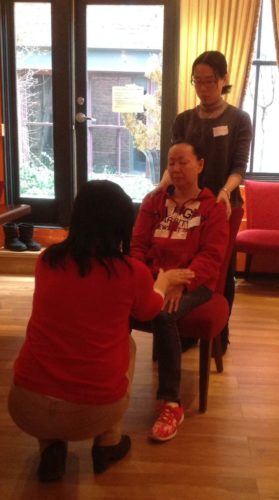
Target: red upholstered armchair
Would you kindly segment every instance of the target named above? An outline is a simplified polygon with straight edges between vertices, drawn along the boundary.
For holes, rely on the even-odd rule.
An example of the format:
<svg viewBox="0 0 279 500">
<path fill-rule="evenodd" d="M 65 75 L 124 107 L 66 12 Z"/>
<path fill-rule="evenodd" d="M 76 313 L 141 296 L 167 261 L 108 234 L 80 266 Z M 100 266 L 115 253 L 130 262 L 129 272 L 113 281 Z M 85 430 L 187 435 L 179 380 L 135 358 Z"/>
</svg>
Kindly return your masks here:
<svg viewBox="0 0 279 500">
<path fill-rule="evenodd" d="M 245 276 L 248 280 L 253 255 L 260 253 L 267 252 L 271 254 L 279 251 L 279 182 L 263 182 L 247 180 L 245 183 L 245 193 L 247 221 L 247 229 L 239 232 L 236 239 L 236 251 L 247 253 L 246 261 Z"/>
<path fill-rule="evenodd" d="M 240 207 L 233 209 L 230 219 L 230 235 L 229 242 L 225 258 L 220 271 L 220 275 L 216 291 L 209 301 L 197 307 L 184 317 L 179 320 L 178 326 L 181 337 L 194 337 L 200 339 L 199 374 L 199 412 L 205 412 L 207 407 L 208 391 L 211 357 L 213 356 L 216 364 L 217 372 L 223 372 L 223 367 L 222 354 L 220 333 L 228 322 L 229 316 L 229 308 L 228 303 L 223 294 L 225 286 L 227 271 L 235 241 L 236 236 L 243 216 L 243 209 Z M 156 345 L 153 344 L 153 359 L 156 360 Z"/>
</svg>

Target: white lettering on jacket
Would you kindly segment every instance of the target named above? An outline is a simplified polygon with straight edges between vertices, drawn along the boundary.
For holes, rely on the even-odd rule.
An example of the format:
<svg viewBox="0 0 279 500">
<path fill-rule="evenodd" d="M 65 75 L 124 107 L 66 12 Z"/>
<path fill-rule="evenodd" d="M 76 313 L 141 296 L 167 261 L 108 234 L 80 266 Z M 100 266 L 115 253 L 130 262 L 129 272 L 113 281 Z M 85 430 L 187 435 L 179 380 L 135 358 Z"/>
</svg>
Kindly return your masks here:
<svg viewBox="0 0 279 500">
<path fill-rule="evenodd" d="M 186 239 L 189 229 L 200 225 L 201 221 L 201 216 L 195 214 L 200 205 L 200 201 L 192 201 L 187 204 L 178 212 L 176 209 L 176 205 L 173 200 L 167 199 L 165 205 L 167 209 L 167 213 L 165 218 L 161 221 L 159 225 L 155 230 L 153 236 L 157 238 Z"/>
</svg>

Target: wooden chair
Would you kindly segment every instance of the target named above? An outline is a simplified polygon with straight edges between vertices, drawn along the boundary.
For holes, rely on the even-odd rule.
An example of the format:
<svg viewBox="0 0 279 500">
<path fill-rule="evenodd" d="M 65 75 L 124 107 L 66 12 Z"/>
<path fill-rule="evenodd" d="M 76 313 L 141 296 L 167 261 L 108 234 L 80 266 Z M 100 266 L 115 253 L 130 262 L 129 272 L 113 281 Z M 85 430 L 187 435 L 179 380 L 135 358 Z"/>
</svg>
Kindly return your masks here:
<svg viewBox="0 0 279 500">
<path fill-rule="evenodd" d="M 228 246 L 224 261 L 221 267 L 220 274 L 216 290 L 209 301 L 197 307 L 184 317 L 178 321 L 178 326 L 181 337 L 192 337 L 200 339 L 199 370 L 199 411 L 203 413 L 207 410 L 208 389 L 211 359 L 212 355 L 215 360 L 217 372 L 223 372 L 223 366 L 221 340 L 220 333 L 226 325 L 229 319 L 229 306 L 227 301 L 223 294 L 225 286 L 228 267 L 230 262 L 234 246 L 235 240 L 243 215 L 243 210 L 241 207 L 233 208 L 230 220 L 230 234 Z M 153 359 L 156 359 L 156 346 L 153 339 Z"/>
<path fill-rule="evenodd" d="M 279 251 L 279 182 L 263 182 L 250 180 L 245 182 L 246 216 L 247 214 L 247 229 L 239 232 L 237 236 L 235 245 L 237 251 L 246 253 L 245 279 L 249 278 L 251 264 L 253 255 L 263 253 L 274 254 Z"/>
</svg>

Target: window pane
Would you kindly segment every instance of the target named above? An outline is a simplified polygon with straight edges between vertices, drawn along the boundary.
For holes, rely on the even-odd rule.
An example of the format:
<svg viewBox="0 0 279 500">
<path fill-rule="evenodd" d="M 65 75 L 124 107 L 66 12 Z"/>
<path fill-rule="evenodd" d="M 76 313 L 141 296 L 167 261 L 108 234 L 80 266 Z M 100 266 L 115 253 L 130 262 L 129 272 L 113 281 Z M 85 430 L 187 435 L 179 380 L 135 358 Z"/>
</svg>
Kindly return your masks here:
<svg viewBox="0 0 279 500">
<path fill-rule="evenodd" d="M 262 31 L 260 51 L 259 59 L 263 60 L 276 61 L 275 40 L 273 24 L 272 15 L 271 0 L 264 0 L 262 10 L 263 8 L 262 15 Z"/>
<path fill-rule="evenodd" d="M 243 108 L 250 114 L 251 118 L 254 122 L 253 155 L 251 159 L 250 172 L 269 174 L 279 173 L 279 168 L 278 163 L 274 159 L 274 147 L 278 140 L 277 122 L 277 118 L 279 106 L 279 74 L 276 60 L 275 39 L 273 27 L 271 4 L 271 0 L 263 0 L 261 30 L 257 30 L 257 37 L 247 90 L 243 104 Z"/>
<path fill-rule="evenodd" d="M 256 67 L 252 65 L 250 71 L 248 83 L 243 103 L 243 109 L 248 112 L 252 120 L 253 117 L 253 113 L 255 96 L 255 87 L 256 71 Z"/>
<path fill-rule="evenodd" d="M 53 139 L 52 92 L 51 36 L 51 8 L 50 3 L 25 3 L 15 2 L 16 68 L 17 100 L 18 138 L 20 193 L 20 197 L 43 198 L 54 198 L 54 172 Z"/>
<path fill-rule="evenodd" d="M 277 124 L 278 120 L 279 98 L 279 74 L 277 66 L 262 66 L 259 71 L 259 77 L 258 98 L 256 112 L 255 142 L 254 151 L 254 155 L 253 172 L 279 173 L 278 161 L 275 159 L 274 148 L 278 141 L 278 128 Z M 250 77 L 248 89 L 244 105 L 245 109 L 253 116 L 253 110 L 255 95 L 255 82 L 256 68 L 253 67 Z"/>
<path fill-rule="evenodd" d="M 128 5 L 89 5 L 87 10 L 87 115 L 93 118 L 88 124 L 88 178 L 105 178 L 118 182 L 135 201 L 140 201 L 160 180 L 160 146 L 161 124 L 162 60 L 164 9 L 162 5 Z"/>
</svg>

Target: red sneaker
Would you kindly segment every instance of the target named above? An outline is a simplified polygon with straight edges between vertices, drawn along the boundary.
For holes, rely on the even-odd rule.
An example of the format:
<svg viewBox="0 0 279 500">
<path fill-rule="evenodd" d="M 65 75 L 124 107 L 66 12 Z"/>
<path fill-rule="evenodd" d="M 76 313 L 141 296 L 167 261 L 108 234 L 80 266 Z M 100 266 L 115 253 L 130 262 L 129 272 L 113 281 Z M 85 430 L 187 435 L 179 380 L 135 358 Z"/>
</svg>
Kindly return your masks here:
<svg viewBox="0 0 279 500">
<path fill-rule="evenodd" d="M 150 437 L 155 440 L 160 441 L 166 441 L 171 439 L 175 437 L 177 430 L 178 425 L 182 423 L 184 419 L 184 411 L 182 406 L 176 406 L 174 407 L 166 403 L 163 407 L 161 412 L 152 429 Z"/>
</svg>

